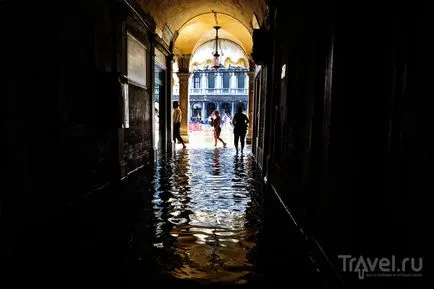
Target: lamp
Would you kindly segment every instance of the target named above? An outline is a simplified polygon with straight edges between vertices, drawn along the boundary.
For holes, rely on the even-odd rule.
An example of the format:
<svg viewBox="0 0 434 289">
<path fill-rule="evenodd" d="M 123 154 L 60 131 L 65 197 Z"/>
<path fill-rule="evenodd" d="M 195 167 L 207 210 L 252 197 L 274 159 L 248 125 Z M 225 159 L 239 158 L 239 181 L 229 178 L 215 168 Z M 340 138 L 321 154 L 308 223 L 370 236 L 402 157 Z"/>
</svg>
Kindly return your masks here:
<svg viewBox="0 0 434 289">
<path fill-rule="evenodd" d="M 218 22 L 217 15 L 217 11 L 216 13 L 213 9 L 212 12 L 213 14 L 214 12 L 215 23 L 217 24 L 213 27 L 216 31 L 215 40 L 215 51 L 212 53 L 213 57 L 213 66 L 216 70 L 217 69 L 221 66 L 221 61 L 220 56 L 223 56 L 223 52 L 221 49 L 221 44 L 220 47 L 221 54 L 219 54 L 219 44 L 218 31 L 221 27 Z"/>
<path fill-rule="evenodd" d="M 213 53 L 213 66 L 216 70 L 217 69 L 220 67 L 221 64 L 220 61 L 220 56 L 221 56 L 218 51 L 219 45 L 218 30 L 222 27 L 218 26 L 217 26 L 212 27 L 216 30 L 215 43 L 215 50 Z"/>
</svg>

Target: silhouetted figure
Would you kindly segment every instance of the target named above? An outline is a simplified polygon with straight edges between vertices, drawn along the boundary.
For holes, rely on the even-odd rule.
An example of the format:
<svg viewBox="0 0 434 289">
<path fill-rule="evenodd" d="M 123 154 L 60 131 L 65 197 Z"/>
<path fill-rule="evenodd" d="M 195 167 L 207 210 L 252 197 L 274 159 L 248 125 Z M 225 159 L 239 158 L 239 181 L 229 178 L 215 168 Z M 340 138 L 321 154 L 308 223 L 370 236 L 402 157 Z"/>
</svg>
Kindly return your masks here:
<svg viewBox="0 0 434 289">
<path fill-rule="evenodd" d="M 237 108 L 237 112 L 234 116 L 232 122 L 234 126 L 234 143 L 236 150 L 237 155 L 238 153 L 238 142 L 240 139 L 241 147 L 241 154 L 243 154 L 243 150 L 245 145 L 245 138 L 249 121 L 248 117 L 243 113 L 243 109 L 241 105 Z"/>
<path fill-rule="evenodd" d="M 175 141 L 178 140 L 183 146 L 183 148 L 186 148 L 186 146 L 180 134 L 180 129 L 182 116 L 182 112 L 177 101 L 174 101 L 173 104 L 173 128 Z"/>
<path fill-rule="evenodd" d="M 217 140 L 220 140 L 223 144 L 224 147 L 226 147 L 226 143 L 220 138 L 221 130 L 221 119 L 220 114 L 218 111 L 214 111 L 213 115 L 214 115 L 213 125 L 214 129 L 214 134 L 215 146 L 217 146 Z"/>
</svg>

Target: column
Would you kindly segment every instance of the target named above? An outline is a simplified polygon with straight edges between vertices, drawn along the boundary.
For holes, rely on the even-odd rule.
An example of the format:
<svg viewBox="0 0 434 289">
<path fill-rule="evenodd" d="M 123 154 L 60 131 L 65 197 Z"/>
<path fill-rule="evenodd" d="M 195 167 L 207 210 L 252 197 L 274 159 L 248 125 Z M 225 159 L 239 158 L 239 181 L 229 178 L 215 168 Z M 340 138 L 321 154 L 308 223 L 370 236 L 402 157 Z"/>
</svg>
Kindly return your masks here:
<svg viewBox="0 0 434 289">
<path fill-rule="evenodd" d="M 215 86 L 216 89 L 221 89 L 223 87 L 222 82 L 222 77 L 221 73 L 216 73 Z"/>
<path fill-rule="evenodd" d="M 178 56 L 178 65 L 179 71 L 177 74 L 179 78 L 179 102 L 180 108 L 182 112 L 181 126 L 180 131 L 182 139 L 183 137 L 184 142 L 189 143 L 188 129 L 188 125 L 189 121 L 188 122 L 189 106 L 189 80 L 190 76 L 189 69 L 189 64 L 191 56 L 190 54 L 183 54 Z"/>
<path fill-rule="evenodd" d="M 202 121 L 206 120 L 208 116 L 206 114 L 206 102 L 202 102 L 201 118 Z"/>
<path fill-rule="evenodd" d="M 248 84 L 250 83 L 248 82 L 250 78 L 248 73 L 245 74 L 244 89 L 248 89 L 249 88 Z"/>
<path fill-rule="evenodd" d="M 248 131 L 246 139 L 247 144 L 251 144 L 252 142 L 253 117 L 254 97 L 254 76 L 255 72 L 253 71 L 249 71 L 248 74 L 248 81 L 249 79 L 248 86 L 248 114 L 249 122 Z"/>
<path fill-rule="evenodd" d="M 220 109 L 220 102 L 216 102 L 216 110 L 219 111 L 220 115 L 221 114 Z"/>
<path fill-rule="evenodd" d="M 203 91 L 203 89 L 207 88 L 207 82 L 206 73 L 201 73 L 201 85 L 200 87 Z"/>
<path fill-rule="evenodd" d="M 235 104 L 232 100 L 231 105 L 231 117 L 233 117 L 236 112 L 235 109 Z"/>
<path fill-rule="evenodd" d="M 187 104 L 188 110 L 186 110 L 187 116 L 187 128 L 188 130 L 188 125 L 191 119 L 192 115 L 192 109 L 190 101 L 187 92 Z M 190 74 L 188 82 L 188 92 L 190 92 L 192 87 L 194 86 L 192 84 L 194 80 L 192 74 Z"/>
<path fill-rule="evenodd" d="M 230 84 L 230 88 L 232 89 L 236 89 L 237 87 L 237 79 L 235 73 L 231 73 Z"/>
<path fill-rule="evenodd" d="M 189 142 L 188 133 L 188 114 L 189 108 L 188 93 L 188 89 L 189 79 L 190 73 L 182 72 L 178 72 L 177 74 L 179 78 L 179 103 L 181 111 L 182 111 L 181 128 L 180 129 L 182 139 L 183 138 L 184 142 L 188 143 Z"/>
</svg>

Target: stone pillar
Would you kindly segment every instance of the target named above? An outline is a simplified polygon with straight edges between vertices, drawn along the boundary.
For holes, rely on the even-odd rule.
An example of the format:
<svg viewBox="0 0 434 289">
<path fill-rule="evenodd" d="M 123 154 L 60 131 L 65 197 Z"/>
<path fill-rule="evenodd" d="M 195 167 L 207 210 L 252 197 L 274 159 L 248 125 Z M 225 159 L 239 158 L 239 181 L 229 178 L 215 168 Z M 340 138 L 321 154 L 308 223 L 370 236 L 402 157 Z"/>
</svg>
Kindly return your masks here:
<svg viewBox="0 0 434 289">
<path fill-rule="evenodd" d="M 220 102 L 216 102 L 216 110 L 219 111 L 220 115 L 221 114 L 220 107 Z"/>
<path fill-rule="evenodd" d="M 250 78 L 248 73 L 245 74 L 244 88 L 247 89 L 249 88 L 249 82 L 248 82 Z"/>
<path fill-rule="evenodd" d="M 179 78 L 179 103 L 182 114 L 180 133 L 185 143 L 189 143 L 188 128 L 189 100 L 189 80 L 190 76 L 189 69 L 189 63 L 191 55 L 187 54 L 178 55 L 178 64 L 179 70 L 177 74 Z"/>
<path fill-rule="evenodd" d="M 236 73 L 231 73 L 230 82 L 230 88 L 232 89 L 236 89 L 237 87 L 237 78 L 235 74 Z"/>
<path fill-rule="evenodd" d="M 235 104 L 232 100 L 231 105 L 231 117 L 233 117 L 236 112 L 235 109 Z"/>
<path fill-rule="evenodd" d="M 207 80 L 206 75 L 205 73 L 201 73 L 201 85 L 200 87 L 202 91 L 203 89 L 207 88 Z"/>
<path fill-rule="evenodd" d="M 184 142 L 188 143 L 189 142 L 188 135 L 188 111 L 189 107 L 188 94 L 188 86 L 190 73 L 180 72 L 177 73 L 177 74 L 179 78 L 179 103 L 181 111 L 182 111 L 181 128 L 180 129 L 182 139 L 183 138 Z"/>
<path fill-rule="evenodd" d="M 255 72 L 253 71 L 249 71 L 248 74 L 248 81 L 249 79 L 248 86 L 248 114 L 249 122 L 248 131 L 246 139 L 247 144 L 251 144 L 252 142 L 253 115 L 254 99 L 254 78 Z"/>
<path fill-rule="evenodd" d="M 223 87 L 222 82 L 222 77 L 221 73 L 216 73 L 215 86 L 216 89 L 221 89 Z"/>
<path fill-rule="evenodd" d="M 207 119 L 208 116 L 206 114 L 206 102 L 202 102 L 202 104 L 201 117 L 202 121 Z"/>
<path fill-rule="evenodd" d="M 192 85 L 191 85 L 194 80 L 192 74 L 189 75 L 188 86 L 187 101 L 187 105 L 188 109 L 186 110 L 187 116 L 187 127 L 188 129 L 188 124 L 191 120 L 192 114 L 192 106 L 189 99 L 188 94 L 190 91 L 192 87 Z"/>
</svg>

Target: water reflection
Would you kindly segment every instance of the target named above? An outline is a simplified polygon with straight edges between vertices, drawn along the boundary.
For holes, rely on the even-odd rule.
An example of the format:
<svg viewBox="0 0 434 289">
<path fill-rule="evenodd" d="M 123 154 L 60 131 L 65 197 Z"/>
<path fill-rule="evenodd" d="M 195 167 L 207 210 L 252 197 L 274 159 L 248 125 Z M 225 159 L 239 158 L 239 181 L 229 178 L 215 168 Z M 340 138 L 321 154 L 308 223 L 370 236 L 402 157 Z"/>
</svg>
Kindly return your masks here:
<svg viewBox="0 0 434 289">
<path fill-rule="evenodd" d="M 217 148 L 209 149 L 197 149 L 179 150 L 173 159 L 159 162 L 154 179 L 154 203 L 155 229 L 154 246 L 158 252 L 160 269 L 175 277 L 181 279 L 194 279 L 199 281 L 216 282 L 246 283 L 253 270 L 253 266 L 250 253 L 255 246 L 255 235 L 258 229 L 256 225 L 259 217 L 251 205 L 251 195 L 256 189 L 253 174 L 253 161 L 250 156 L 242 157 L 233 156 L 232 150 Z"/>
</svg>

